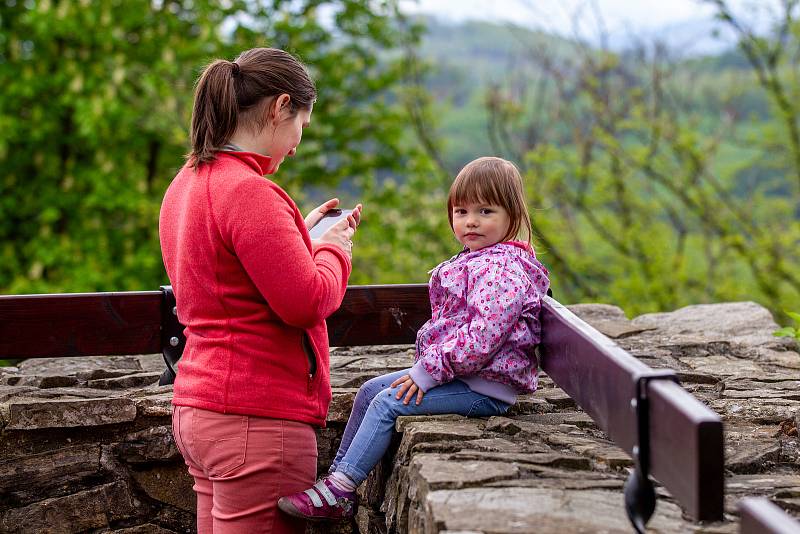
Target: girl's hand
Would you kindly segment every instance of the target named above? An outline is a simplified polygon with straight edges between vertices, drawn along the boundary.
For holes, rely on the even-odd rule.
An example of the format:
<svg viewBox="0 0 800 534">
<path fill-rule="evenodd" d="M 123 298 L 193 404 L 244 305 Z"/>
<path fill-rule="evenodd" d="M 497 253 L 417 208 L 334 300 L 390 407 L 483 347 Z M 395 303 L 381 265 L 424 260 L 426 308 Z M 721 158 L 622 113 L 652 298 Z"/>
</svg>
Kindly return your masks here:
<svg viewBox="0 0 800 534">
<path fill-rule="evenodd" d="M 416 405 L 419 406 L 423 399 L 425 392 L 418 387 L 410 376 L 407 374 L 400 377 L 393 382 L 390 387 L 394 388 L 398 385 L 401 385 L 396 395 L 396 399 L 398 400 L 405 395 L 403 402 L 404 405 L 408 405 L 416 392 L 417 396 Z"/>
<path fill-rule="evenodd" d="M 314 209 L 304 219 L 307 229 L 310 229 L 317 224 L 328 211 L 338 206 L 339 202 L 338 198 L 333 198 Z"/>
</svg>

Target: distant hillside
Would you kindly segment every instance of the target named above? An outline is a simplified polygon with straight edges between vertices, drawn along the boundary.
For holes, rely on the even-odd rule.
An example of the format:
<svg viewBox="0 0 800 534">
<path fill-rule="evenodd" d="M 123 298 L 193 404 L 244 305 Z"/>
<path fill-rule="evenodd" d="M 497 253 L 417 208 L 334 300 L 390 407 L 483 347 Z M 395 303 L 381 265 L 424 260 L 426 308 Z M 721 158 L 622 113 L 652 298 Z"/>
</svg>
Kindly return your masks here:
<svg viewBox="0 0 800 534">
<path fill-rule="evenodd" d="M 425 85 L 437 101 L 438 129 L 444 143 L 444 158 L 454 170 L 476 156 L 493 152 L 487 136 L 488 125 L 485 103 L 486 89 L 494 84 L 505 87 L 512 83 L 533 83 L 540 68 L 531 58 L 532 53 L 545 55 L 552 59 L 568 59 L 578 53 L 578 44 L 565 38 L 508 24 L 472 21 L 453 23 L 425 17 L 423 21 L 427 28 L 419 48 L 419 56 L 431 66 Z M 747 60 L 734 48 L 715 55 L 681 58 L 678 50 L 673 54 L 687 108 L 709 116 L 705 124 L 713 127 L 723 107 L 732 104 L 727 90 L 750 72 Z M 735 107 L 750 115 L 763 116 L 768 107 L 761 97 L 745 90 L 735 97 Z M 624 52 L 619 55 L 624 62 L 626 56 Z"/>
<path fill-rule="evenodd" d="M 445 145 L 445 160 L 454 170 L 476 156 L 492 153 L 487 134 L 487 119 L 484 107 L 485 89 L 493 84 L 506 85 L 511 76 L 531 69 L 530 50 L 547 50 L 552 54 L 568 54 L 573 47 L 572 43 L 559 37 L 507 24 L 471 21 L 454 24 L 426 17 L 423 21 L 427 29 L 419 49 L 420 57 L 431 66 L 425 85 L 438 102 L 439 130 Z"/>
</svg>

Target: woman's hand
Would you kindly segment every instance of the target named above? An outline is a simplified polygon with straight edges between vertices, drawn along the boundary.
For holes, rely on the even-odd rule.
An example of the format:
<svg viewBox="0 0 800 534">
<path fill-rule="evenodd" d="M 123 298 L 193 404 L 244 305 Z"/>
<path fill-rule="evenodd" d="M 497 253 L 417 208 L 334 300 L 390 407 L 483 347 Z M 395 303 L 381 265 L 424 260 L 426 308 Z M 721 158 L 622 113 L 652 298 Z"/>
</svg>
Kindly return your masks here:
<svg viewBox="0 0 800 534">
<path fill-rule="evenodd" d="M 403 402 L 404 405 L 408 405 L 416 392 L 417 396 L 416 405 L 420 405 L 423 399 L 425 392 L 418 387 L 410 376 L 407 374 L 400 377 L 393 382 L 390 387 L 394 388 L 400 384 L 399 390 L 396 395 L 396 399 L 400 399 L 405 395 Z"/>
<path fill-rule="evenodd" d="M 352 259 L 352 247 L 353 245 L 352 238 L 360 222 L 362 205 L 358 204 L 347 218 L 340 221 L 327 230 L 316 242 L 332 244 L 339 247 Z M 326 205 L 322 205 L 319 209 Z"/>
<path fill-rule="evenodd" d="M 310 229 L 317 224 L 328 211 L 338 206 L 339 202 L 338 198 L 333 198 L 314 209 L 304 219 L 307 229 Z"/>
<path fill-rule="evenodd" d="M 336 208 L 339 204 L 339 198 L 333 198 L 318 206 L 307 215 L 304 220 L 306 226 L 309 230 L 317 224 L 329 210 Z M 360 214 L 362 207 L 360 203 L 355 208 L 353 212 L 354 230 L 360 223 Z"/>
</svg>

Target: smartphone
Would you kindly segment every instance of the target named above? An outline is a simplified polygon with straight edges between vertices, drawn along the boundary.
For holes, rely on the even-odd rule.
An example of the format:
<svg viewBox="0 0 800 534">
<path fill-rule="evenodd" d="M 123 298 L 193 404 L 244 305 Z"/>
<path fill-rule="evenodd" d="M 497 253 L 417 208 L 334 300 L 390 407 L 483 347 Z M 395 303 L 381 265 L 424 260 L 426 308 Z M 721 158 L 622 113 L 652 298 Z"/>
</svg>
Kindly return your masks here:
<svg viewBox="0 0 800 534">
<path fill-rule="evenodd" d="M 323 235 L 328 229 L 343 219 L 345 219 L 354 211 L 351 209 L 343 209 L 335 208 L 328 211 L 318 223 L 309 230 L 310 239 L 317 239 Z"/>
</svg>

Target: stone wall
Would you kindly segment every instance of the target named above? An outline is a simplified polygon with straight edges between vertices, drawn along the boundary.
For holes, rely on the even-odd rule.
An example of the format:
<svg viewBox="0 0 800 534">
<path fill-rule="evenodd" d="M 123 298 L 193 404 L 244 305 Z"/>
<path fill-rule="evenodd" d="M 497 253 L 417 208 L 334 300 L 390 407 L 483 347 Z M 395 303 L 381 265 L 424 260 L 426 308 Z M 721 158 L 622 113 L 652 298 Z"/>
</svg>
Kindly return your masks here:
<svg viewBox="0 0 800 534">
<path fill-rule="evenodd" d="M 0 372 L 0 532 L 85 532 L 152 533 L 193 531 L 194 498 L 189 478 L 171 438 L 169 412 L 171 388 L 154 385 L 163 366 L 159 355 L 31 360 Z M 403 533 L 630 532 L 620 493 L 631 462 L 553 382 L 543 376 L 540 391 L 521 400 L 507 416 L 470 420 L 453 416 L 401 418 L 391 455 L 375 470 L 361 490 L 364 503 L 355 522 L 315 532 Z M 725 522 L 702 525 L 690 522 L 663 488 L 658 488 L 659 504 L 650 526 L 653 532 L 738 532 L 735 503 L 745 495 L 765 495 L 793 515 L 800 517 L 800 452 L 796 430 L 800 413 L 800 357 L 791 341 L 770 336 L 777 327 L 767 311 L 751 302 L 687 307 L 671 313 L 644 315 L 629 322 L 618 308 L 604 305 L 578 305 L 570 309 L 650 366 L 676 368 L 684 387 L 724 417 L 727 477 Z M 407 347 L 336 348 L 332 355 L 334 397 L 327 428 L 318 432 L 321 471 L 328 468 L 358 386 L 372 376 L 409 366 L 413 352 Z"/>
</svg>

